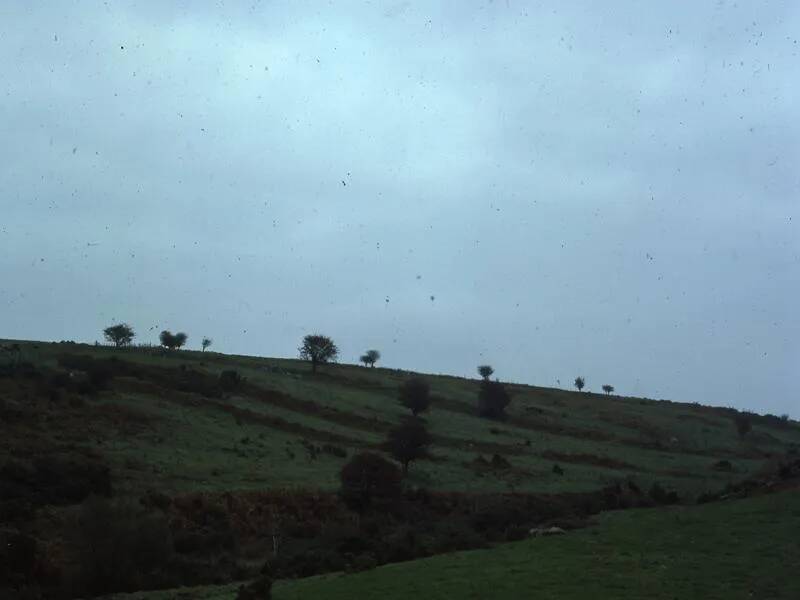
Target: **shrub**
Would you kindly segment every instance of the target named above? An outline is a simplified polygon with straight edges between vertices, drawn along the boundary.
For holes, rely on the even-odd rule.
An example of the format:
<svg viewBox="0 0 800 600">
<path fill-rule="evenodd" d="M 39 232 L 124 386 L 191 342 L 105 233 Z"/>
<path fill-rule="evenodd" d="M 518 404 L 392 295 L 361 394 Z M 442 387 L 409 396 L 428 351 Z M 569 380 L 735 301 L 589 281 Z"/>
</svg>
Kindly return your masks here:
<svg viewBox="0 0 800 600">
<path fill-rule="evenodd" d="M 340 473 L 341 486 L 340 495 L 347 506 L 356 512 L 363 513 L 371 506 L 393 500 L 399 497 L 401 492 L 401 473 L 397 466 L 376 453 L 364 452 L 356 455 L 343 467 Z"/>
<path fill-rule="evenodd" d="M 430 387 L 422 378 L 412 378 L 403 383 L 399 388 L 399 399 L 401 404 L 412 411 L 414 417 L 428 409 L 430 402 Z"/>
<path fill-rule="evenodd" d="M 504 385 L 501 382 L 485 380 L 481 382 L 478 400 L 478 413 L 480 417 L 495 419 L 499 419 L 505 417 L 505 409 L 510 402 L 511 398 Z"/>
<path fill-rule="evenodd" d="M 229 392 L 238 388 L 244 380 L 236 370 L 224 370 L 220 373 L 219 380 L 219 384 L 222 389 Z"/>
<path fill-rule="evenodd" d="M 390 431 L 386 445 L 387 448 L 392 455 L 403 467 L 403 473 L 407 474 L 410 463 L 420 458 L 427 456 L 427 448 L 431 441 L 430 435 L 421 419 L 414 417 L 403 421 L 400 425 Z"/>
</svg>

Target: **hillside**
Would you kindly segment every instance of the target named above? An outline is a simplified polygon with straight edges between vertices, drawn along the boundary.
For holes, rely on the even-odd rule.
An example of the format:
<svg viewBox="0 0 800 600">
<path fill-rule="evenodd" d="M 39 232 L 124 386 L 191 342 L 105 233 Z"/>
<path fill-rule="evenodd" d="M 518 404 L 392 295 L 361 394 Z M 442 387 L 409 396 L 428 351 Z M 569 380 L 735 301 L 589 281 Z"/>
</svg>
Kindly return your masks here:
<svg viewBox="0 0 800 600">
<path fill-rule="evenodd" d="M 398 384 L 410 374 L 393 370 L 329 364 L 313 377 L 307 364 L 296 360 L 270 359 L 185 351 L 166 353 L 158 349 L 118 350 L 87 345 L 32 343 L 22 345 L 24 360 L 58 371 L 58 357 L 86 355 L 100 359 L 114 357 L 148 368 L 140 377 L 115 377 L 108 391 L 84 398 L 85 406 L 59 411 L 59 432 L 40 426 L 14 430 L 5 454 L 14 448 L 16 453 L 75 446 L 100 450 L 112 466 L 117 485 L 133 492 L 156 487 L 169 492 L 242 490 L 300 486 L 335 489 L 344 459 L 323 451 L 314 458 L 304 443 L 338 446 L 349 452 L 378 445 L 406 411 L 396 400 Z M 476 417 L 477 381 L 444 376 L 426 376 L 435 398 L 425 418 L 434 437 L 434 460 L 421 462 L 411 471 L 412 482 L 442 490 L 558 492 L 592 490 L 617 479 L 632 476 L 646 485 L 655 480 L 678 491 L 695 495 L 756 474 L 770 456 L 784 454 L 791 444 L 800 444 L 800 428 L 759 418 L 744 441 L 738 436 L 728 409 L 514 385 L 508 421 L 498 423 Z M 215 397 L 213 386 L 221 370 L 234 369 L 247 379 L 247 389 Z M 488 472 L 472 463 L 479 454 L 489 459 L 495 452 L 506 457 L 513 467 L 501 472 Z M 729 472 L 712 468 L 721 459 L 733 464 Z M 552 473 L 556 462 L 565 470 L 563 476 Z M 14 390 L 5 389 L 6 396 L 13 400 Z"/>
<path fill-rule="evenodd" d="M 445 376 L 424 375 L 434 398 L 424 417 L 432 437 L 431 456 L 414 463 L 404 483 L 407 496 L 392 507 L 356 518 L 338 499 L 339 471 L 353 455 L 363 450 L 380 451 L 388 432 L 409 412 L 397 402 L 397 387 L 412 374 L 395 370 L 326 364 L 315 373 L 302 361 L 147 348 L 118 349 L 74 343 L 6 342 L 19 347 L 13 365 L 6 363 L 0 382 L 0 404 L 4 441 L 0 449 L 1 535 L 22 535 L 32 549 L 28 577 L 56 587 L 71 581 L 67 595 L 236 581 L 254 576 L 268 559 L 277 578 L 296 577 L 405 560 L 521 539 L 529 527 L 542 523 L 571 529 L 585 526 L 589 517 L 603 510 L 677 502 L 688 503 L 740 481 L 775 474 L 780 463 L 800 448 L 800 426 L 776 417 L 749 415 L 752 430 L 740 437 L 729 409 L 508 384 L 513 397 L 505 420 L 486 420 L 475 415 L 479 381 Z M 111 573 L 102 581 L 80 570 L 104 557 L 82 555 L 88 537 L 100 529 L 152 553 L 154 545 L 163 549 L 163 564 L 131 566 L 125 577 Z M 224 371 L 236 371 L 236 385 L 225 385 Z M 100 505 L 91 495 L 112 498 Z M 132 522 L 135 531 L 117 528 Z M 119 541 L 121 554 L 132 552 Z"/>
<path fill-rule="evenodd" d="M 591 527 L 562 536 L 532 539 L 487 550 L 471 551 L 381 567 L 367 573 L 327 575 L 294 582 L 279 582 L 273 589 L 274 600 L 308 600 L 318 598 L 333 600 L 363 599 L 402 600 L 418 595 L 431 600 L 458 598 L 487 598 L 509 600 L 532 597 L 550 600 L 618 599 L 623 598 L 730 600 L 761 598 L 794 600 L 800 596 L 800 580 L 794 567 L 800 560 L 800 545 L 795 534 L 800 528 L 800 488 L 776 494 L 698 507 L 677 507 L 606 513 Z M 182 597 L 198 600 L 233 600 L 237 585 L 120 596 L 117 600 L 167 600 Z"/>
</svg>

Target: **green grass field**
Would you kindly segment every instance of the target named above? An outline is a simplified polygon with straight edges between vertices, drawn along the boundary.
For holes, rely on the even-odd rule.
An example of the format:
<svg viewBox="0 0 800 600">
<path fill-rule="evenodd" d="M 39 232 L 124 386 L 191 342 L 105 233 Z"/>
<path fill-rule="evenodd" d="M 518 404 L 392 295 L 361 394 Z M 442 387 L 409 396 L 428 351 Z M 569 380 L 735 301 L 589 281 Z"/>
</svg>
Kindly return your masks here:
<svg viewBox="0 0 800 600">
<path fill-rule="evenodd" d="M 409 562 L 386 565 L 365 573 L 320 576 L 296 581 L 280 581 L 273 587 L 274 600 L 347 600 L 354 599 L 406 600 L 413 597 L 432 600 L 456 598 L 510 600 L 529 598 L 560 600 L 664 599 L 747 600 L 755 598 L 796 600 L 800 594 L 800 488 L 780 493 L 710 505 L 634 510 L 601 514 L 594 526 L 555 537 L 537 538 L 484 550 L 457 553 Z M 117 596 L 121 600 L 152 600 L 185 599 L 226 600 L 235 598 L 236 585 Z"/>
</svg>

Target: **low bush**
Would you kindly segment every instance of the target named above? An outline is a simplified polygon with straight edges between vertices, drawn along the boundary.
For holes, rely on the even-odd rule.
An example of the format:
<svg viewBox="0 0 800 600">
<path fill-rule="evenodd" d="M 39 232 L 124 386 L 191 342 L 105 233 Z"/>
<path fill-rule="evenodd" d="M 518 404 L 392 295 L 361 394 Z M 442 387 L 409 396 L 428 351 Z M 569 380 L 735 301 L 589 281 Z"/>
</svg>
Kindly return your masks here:
<svg viewBox="0 0 800 600">
<path fill-rule="evenodd" d="M 497 381 L 493 381 L 481 380 L 478 401 L 478 416 L 493 419 L 503 419 L 505 416 L 505 410 L 511 400 L 510 395 L 503 384 Z"/>
<path fill-rule="evenodd" d="M 363 512 L 372 505 L 388 503 L 400 497 L 402 475 L 398 466 L 375 453 L 365 452 L 355 455 L 342 469 L 340 475 L 341 484 L 340 493 L 341 498 L 350 509 L 359 512 Z"/>
<path fill-rule="evenodd" d="M 242 376 L 235 370 L 224 370 L 220 373 L 219 380 L 220 387 L 223 391 L 230 392 L 236 390 L 241 386 L 244 380 Z"/>
</svg>

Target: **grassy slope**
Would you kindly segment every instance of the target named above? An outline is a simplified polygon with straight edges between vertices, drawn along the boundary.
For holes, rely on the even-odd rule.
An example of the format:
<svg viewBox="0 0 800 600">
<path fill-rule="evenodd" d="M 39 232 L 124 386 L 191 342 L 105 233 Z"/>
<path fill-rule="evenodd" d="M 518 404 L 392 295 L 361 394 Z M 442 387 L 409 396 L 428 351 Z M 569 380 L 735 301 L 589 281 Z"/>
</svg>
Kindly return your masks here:
<svg viewBox="0 0 800 600">
<path fill-rule="evenodd" d="M 21 436 L 0 450 L 0 458 L 14 446 L 19 454 L 45 444 L 58 447 L 87 446 L 101 452 L 113 466 L 117 490 L 135 493 L 155 487 L 169 492 L 259 489 L 289 486 L 333 488 L 344 460 L 326 453 L 313 460 L 300 442 L 304 439 L 322 445 L 325 435 L 336 435 L 348 452 L 380 441 L 405 412 L 396 402 L 396 387 L 409 374 L 392 370 L 331 364 L 312 377 L 306 364 L 292 360 L 268 359 L 183 351 L 164 356 L 140 349 L 118 351 L 110 348 L 67 344 L 25 343 L 22 357 L 35 363 L 53 366 L 61 353 L 119 356 L 126 360 L 175 369 L 184 364 L 215 375 L 224 368 L 237 368 L 254 385 L 289 396 L 281 406 L 250 395 L 213 400 L 194 395 L 142 390 L 121 384 L 91 400 L 83 408 L 59 409 L 57 430 L 45 423 L 15 432 Z M 438 460 L 421 462 L 412 468 L 411 483 L 452 490 L 557 492 L 594 489 L 621 477 L 633 476 L 645 487 L 655 480 L 689 494 L 718 489 L 726 483 L 750 476 L 763 466 L 766 453 L 784 453 L 790 444 L 800 444 L 800 428 L 778 429 L 757 424 L 744 442 L 738 439 L 728 413 L 708 407 L 573 392 L 528 386 L 515 386 L 509 421 L 499 424 L 474 417 L 477 381 L 443 376 L 426 376 L 438 400 L 426 416 L 435 440 L 432 450 Z M 478 472 L 468 464 L 479 454 L 489 457 L 495 451 L 507 457 L 515 468 L 504 472 Z M 301 434 L 263 422 L 259 417 L 277 418 L 304 429 Z M 734 464 L 734 473 L 722 473 L 711 469 L 712 464 L 723 457 Z M 228 413 L 231 405 L 249 411 L 245 419 Z M 123 408 L 136 418 L 120 420 L 114 417 Z M 551 472 L 556 461 L 567 471 L 562 477 Z M 604 467 L 592 463 L 597 457 L 612 462 Z M 313 403 L 314 410 L 303 409 L 302 402 Z M 572 455 L 552 458 L 549 453 Z"/>
<path fill-rule="evenodd" d="M 795 569 L 800 562 L 800 488 L 766 496 L 699 506 L 625 511 L 601 515 L 596 526 L 557 537 L 539 538 L 483 550 L 458 553 L 380 567 L 371 571 L 352 575 L 337 574 L 275 584 L 274 600 L 303 600 L 322 597 L 328 600 L 425 598 L 429 600 L 459 598 L 510 600 L 533 598 L 567 600 L 631 598 L 728 600 L 800 598 L 800 577 Z M 162 600 L 178 598 L 226 600 L 234 598 L 236 586 L 126 595 L 127 600 Z"/>
</svg>

